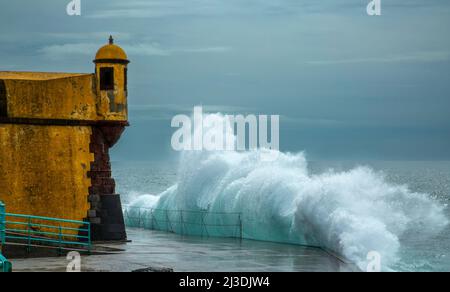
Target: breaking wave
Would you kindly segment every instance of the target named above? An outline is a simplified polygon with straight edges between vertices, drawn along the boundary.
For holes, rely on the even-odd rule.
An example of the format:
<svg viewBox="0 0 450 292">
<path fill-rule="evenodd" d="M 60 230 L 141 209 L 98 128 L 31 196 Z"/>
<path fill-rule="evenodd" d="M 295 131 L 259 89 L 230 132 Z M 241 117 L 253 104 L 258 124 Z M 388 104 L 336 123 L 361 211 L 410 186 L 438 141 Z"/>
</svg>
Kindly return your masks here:
<svg viewBox="0 0 450 292">
<path fill-rule="evenodd" d="M 262 149 L 248 152 L 220 151 L 188 151 L 181 154 L 177 183 L 158 196 L 147 195 L 139 197 L 132 202 L 129 208 L 130 213 L 135 208 L 153 208 L 163 210 L 179 210 L 204 211 L 222 213 L 242 213 L 243 237 L 248 239 L 325 247 L 337 253 L 358 265 L 361 269 L 366 270 L 368 252 L 375 251 L 381 255 L 383 270 L 389 270 L 398 260 L 398 254 L 401 247 L 401 236 L 407 232 L 416 232 L 423 237 L 432 236 L 442 230 L 448 223 L 443 207 L 424 194 L 411 192 L 407 186 L 394 185 L 387 183 L 384 175 L 366 167 L 359 167 L 347 172 L 335 172 L 331 170 L 318 176 L 309 173 L 304 153 L 292 154 Z M 189 226 L 184 232 L 190 234 Z M 214 116 L 218 119 L 224 118 L 220 115 Z M 193 228 L 190 233 L 196 234 Z M 216 223 L 222 219 L 216 218 Z"/>
</svg>

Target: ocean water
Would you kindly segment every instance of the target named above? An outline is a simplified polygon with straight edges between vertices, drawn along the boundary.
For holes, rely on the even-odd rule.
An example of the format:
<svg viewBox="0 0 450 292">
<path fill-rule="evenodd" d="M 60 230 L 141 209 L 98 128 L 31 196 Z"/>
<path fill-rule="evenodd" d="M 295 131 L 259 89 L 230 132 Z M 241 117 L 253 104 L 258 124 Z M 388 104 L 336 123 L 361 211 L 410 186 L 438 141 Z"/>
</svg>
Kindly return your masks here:
<svg viewBox="0 0 450 292">
<path fill-rule="evenodd" d="M 201 235 L 206 230 L 209 235 L 219 237 L 236 236 L 236 227 L 239 226 L 239 235 L 243 239 L 320 247 L 343 257 L 363 270 L 375 263 L 372 256 L 378 257 L 381 271 L 449 271 L 450 222 L 449 203 L 449 164 L 445 162 L 338 162 L 310 162 L 304 153 L 286 153 L 264 149 L 243 152 L 233 151 L 185 151 L 180 153 L 176 166 L 168 163 L 152 168 L 141 163 L 127 166 L 116 165 L 119 189 L 124 195 L 124 200 L 127 205 L 127 218 L 141 218 L 143 208 L 157 210 L 145 213 L 151 223 L 147 228 L 154 228 L 155 220 L 159 229 L 187 235 Z M 217 124 L 226 125 L 226 117 L 219 113 L 205 116 L 202 130 L 204 139 L 216 140 L 222 137 L 236 145 L 237 139 L 231 126 L 225 129 L 213 127 Z M 140 226 L 141 219 L 127 221 L 129 226 Z M 176 227 L 166 222 L 179 222 Z"/>
<path fill-rule="evenodd" d="M 393 162 L 377 161 L 354 161 L 350 162 L 326 161 L 313 161 L 308 163 L 308 171 L 311 176 L 332 172 L 339 173 L 347 173 L 362 166 L 369 168 L 383 176 L 386 183 L 395 186 L 406 186 L 409 194 L 418 193 L 426 194 L 434 202 L 443 208 L 443 212 L 446 218 L 450 218 L 450 162 L 415 162 L 397 161 Z M 400 271 L 450 271 L 450 226 L 447 225 L 436 232 L 423 234 L 421 230 L 407 230 L 398 237 L 399 247 L 396 251 L 396 260 L 389 263 L 389 270 Z M 179 163 L 147 162 L 114 162 L 113 166 L 118 192 L 122 194 L 124 203 L 128 205 L 143 195 L 160 195 L 179 181 Z M 377 238 L 363 239 L 378 242 Z M 417 207 L 412 206 L 411 213 Z M 423 214 L 424 218 L 430 214 Z M 386 212 L 384 209 L 379 212 Z"/>
<path fill-rule="evenodd" d="M 430 162 L 424 161 L 419 162 L 415 161 L 397 161 L 393 162 L 379 161 L 374 161 L 370 162 L 322 162 L 312 163 L 311 167 L 313 172 L 321 172 L 328 168 L 332 167 L 338 171 L 345 171 L 353 168 L 359 165 L 366 165 L 375 170 L 384 174 L 387 182 L 391 184 L 407 186 L 411 192 L 427 194 L 430 198 L 442 206 L 446 218 L 450 218 L 450 162 L 446 161 L 434 161 Z M 420 232 L 412 230 L 404 233 L 399 239 L 401 244 L 398 255 L 399 259 L 390 267 L 396 271 L 420 271 L 424 272 L 439 271 L 450 271 L 450 225 L 446 225 L 443 229 L 429 237 L 425 236 Z"/>
</svg>

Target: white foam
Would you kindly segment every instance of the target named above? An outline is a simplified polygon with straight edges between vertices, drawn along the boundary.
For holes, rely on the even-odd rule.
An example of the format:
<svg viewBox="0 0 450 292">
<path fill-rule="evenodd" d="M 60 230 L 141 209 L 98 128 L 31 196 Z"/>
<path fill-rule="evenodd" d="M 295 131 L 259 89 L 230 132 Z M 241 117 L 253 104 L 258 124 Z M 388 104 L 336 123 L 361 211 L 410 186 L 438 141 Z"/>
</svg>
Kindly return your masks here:
<svg viewBox="0 0 450 292">
<path fill-rule="evenodd" d="M 266 149 L 242 153 L 230 151 L 218 152 L 183 152 L 181 157 L 177 183 L 159 196 L 146 195 L 133 201 L 131 207 L 157 208 L 158 209 L 221 212 L 239 212 L 243 214 L 243 237 L 250 239 L 326 247 L 356 263 L 364 271 L 367 265 L 367 254 L 372 251 L 376 251 L 382 255 L 382 265 L 385 270 L 396 263 L 401 244 L 400 239 L 405 232 L 415 229 L 423 236 L 430 236 L 442 230 L 448 223 L 441 206 L 424 194 L 412 193 L 404 186 L 398 186 L 387 183 L 383 175 L 365 167 L 356 168 L 350 171 L 337 173 L 332 171 L 319 175 L 308 174 L 307 164 L 304 154 L 275 153 Z"/>
</svg>

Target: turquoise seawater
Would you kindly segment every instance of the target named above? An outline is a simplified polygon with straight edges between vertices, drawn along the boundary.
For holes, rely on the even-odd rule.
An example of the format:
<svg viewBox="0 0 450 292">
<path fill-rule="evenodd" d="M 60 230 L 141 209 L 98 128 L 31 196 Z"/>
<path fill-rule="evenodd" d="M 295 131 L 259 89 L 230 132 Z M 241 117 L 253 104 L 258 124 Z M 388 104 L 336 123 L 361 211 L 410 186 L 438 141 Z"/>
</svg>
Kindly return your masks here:
<svg viewBox="0 0 450 292">
<path fill-rule="evenodd" d="M 308 168 L 311 175 L 326 173 L 331 170 L 338 172 L 345 172 L 360 166 L 367 166 L 374 170 L 383 174 L 387 183 L 394 185 L 405 185 L 411 193 L 425 193 L 433 200 L 445 208 L 445 215 L 450 219 L 450 162 L 413 162 L 351 161 L 314 161 L 308 163 Z M 450 225 L 443 230 L 431 237 L 425 237 L 421 234 L 410 231 L 404 233 L 399 238 L 401 247 L 398 253 L 398 260 L 390 268 L 397 271 L 450 271 Z M 117 183 L 117 192 L 122 194 L 124 204 L 128 204 L 137 197 L 146 194 L 157 195 L 169 188 L 177 181 L 177 171 L 178 167 L 177 163 L 147 162 L 113 162 L 114 175 Z"/>
</svg>

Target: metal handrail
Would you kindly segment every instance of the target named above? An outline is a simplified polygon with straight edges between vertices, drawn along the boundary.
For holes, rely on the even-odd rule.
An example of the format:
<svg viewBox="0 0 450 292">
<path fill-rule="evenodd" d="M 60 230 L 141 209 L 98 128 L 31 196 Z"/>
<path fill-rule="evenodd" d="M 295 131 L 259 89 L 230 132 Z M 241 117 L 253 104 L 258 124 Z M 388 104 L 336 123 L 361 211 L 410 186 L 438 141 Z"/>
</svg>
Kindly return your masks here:
<svg viewBox="0 0 450 292">
<path fill-rule="evenodd" d="M 198 214 L 205 214 L 226 215 L 242 215 L 242 213 L 240 212 L 212 212 L 208 210 L 186 210 L 166 209 L 155 208 L 141 207 L 137 207 L 124 205 L 125 210 L 126 209 L 132 209 L 145 210 L 152 211 L 165 212 L 176 213 L 178 212 Z"/>
<path fill-rule="evenodd" d="M 5 213 L 6 217 L 12 217 L 19 218 L 32 219 L 48 221 L 54 222 L 69 223 L 80 224 L 87 225 L 88 222 L 72 220 L 63 219 L 46 217 L 37 216 L 29 215 L 17 214 Z"/>
<path fill-rule="evenodd" d="M 213 212 L 206 210 L 171 210 L 152 208 L 124 206 L 124 217 L 126 222 L 129 227 L 133 227 L 144 228 L 152 230 L 165 231 L 172 233 L 178 233 L 184 235 L 196 235 L 210 237 L 229 237 L 243 239 L 244 235 L 243 230 L 242 213 L 234 212 Z M 220 221 L 214 220 L 210 220 L 213 215 Z M 195 230 L 194 227 L 201 228 Z M 226 222 L 223 222 L 224 218 Z"/>
<path fill-rule="evenodd" d="M 5 208 L 4 204 L 0 200 L 0 272 L 11 272 L 12 270 L 12 265 L 2 254 L 2 248 L 5 243 L 5 234 L 6 236 L 5 229 L 6 227 L 5 222 Z"/>
<path fill-rule="evenodd" d="M 12 265 L 0 252 L 0 272 L 12 272 Z"/>
<path fill-rule="evenodd" d="M 57 247 L 61 250 L 66 247 L 71 247 L 75 246 L 90 252 L 92 244 L 91 239 L 91 227 L 90 222 L 63 219 L 29 215 L 6 213 L 4 211 L 0 213 L 2 231 L 2 238 L 3 242 L 10 240 L 25 242 L 29 251 L 36 244 L 50 244 Z"/>
<path fill-rule="evenodd" d="M 1 247 L 4 245 L 5 241 L 5 227 L 6 229 L 5 222 L 5 206 L 1 200 L 0 203 L 0 255 L 1 253 Z"/>
</svg>

